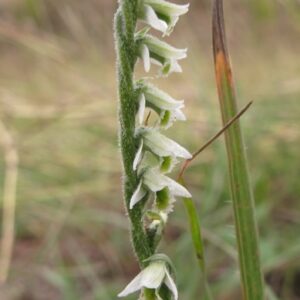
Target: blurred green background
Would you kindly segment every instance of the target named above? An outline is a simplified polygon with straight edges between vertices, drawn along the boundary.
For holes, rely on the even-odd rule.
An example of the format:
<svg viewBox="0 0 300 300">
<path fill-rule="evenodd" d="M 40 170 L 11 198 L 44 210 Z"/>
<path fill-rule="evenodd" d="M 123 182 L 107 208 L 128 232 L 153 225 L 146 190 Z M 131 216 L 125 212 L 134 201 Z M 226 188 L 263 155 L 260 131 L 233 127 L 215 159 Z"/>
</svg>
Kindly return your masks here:
<svg viewBox="0 0 300 300">
<path fill-rule="evenodd" d="M 0 0 L 0 119 L 8 129 L 16 145 L 19 154 L 16 223 L 16 238 L 8 281 L 0 289 L 0 300 L 105 300 L 116 299 L 116 295 L 138 271 L 128 236 L 128 223 L 124 211 L 121 193 L 121 168 L 117 137 L 117 107 L 112 20 L 118 1 L 104 0 Z M 255 103 L 242 119 L 249 158 L 261 238 L 260 245 L 266 280 L 280 300 L 300 300 L 300 154 L 300 2 L 296 0 L 232 0 L 225 3 L 228 37 L 238 94 L 240 108 L 251 100 Z M 189 56 L 183 63 L 184 73 L 173 75 L 156 83 L 176 98 L 186 100 L 187 123 L 177 123 L 168 133 L 193 152 L 221 127 L 220 116 L 214 80 L 211 40 L 211 0 L 192 0 L 190 13 L 182 18 L 169 40 L 177 47 L 189 47 Z M 223 137 L 201 155 L 186 174 L 188 185 L 193 194 L 204 229 L 209 279 L 216 300 L 242 299 L 240 295 L 230 194 L 228 189 L 227 164 Z M 199 272 L 196 265 L 183 204 L 178 201 L 167 228 L 160 250 L 168 254 L 176 265 L 180 300 L 199 300 Z M 2 195 L 5 165 L 1 148 L 0 165 L 0 195 Z M 145 76 L 139 63 L 137 67 L 137 76 Z"/>
</svg>

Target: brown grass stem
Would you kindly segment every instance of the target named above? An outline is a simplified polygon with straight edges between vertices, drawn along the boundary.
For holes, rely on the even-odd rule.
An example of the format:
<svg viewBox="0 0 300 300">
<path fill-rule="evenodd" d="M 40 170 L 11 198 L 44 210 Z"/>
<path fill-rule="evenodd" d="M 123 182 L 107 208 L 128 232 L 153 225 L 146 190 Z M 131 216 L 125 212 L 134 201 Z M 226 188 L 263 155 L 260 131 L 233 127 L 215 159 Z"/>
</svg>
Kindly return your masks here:
<svg viewBox="0 0 300 300">
<path fill-rule="evenodd" d="M 258 239 L 258 234 L 255 213 L 254 201 L 248 168 L 247 156 L 245 149 L 242 130 L 238 119 L 225 133 L 225 137 L 228 160 L 230 184 L 232 197 L 236 232 L 239 257 L 239 262 L 243 295 L 243 299 L 248 300 L 264 300 L 264 295 L 263 277 L 261 269 Z M 213 45 L 216 80 L 223 123 L 226 124 L 232 117 L 236 115 L 238 108 L 232 72 L 227 45 L 225 31 L 225 26 L 222 0 L 214 0 L 213 11 Z"/>
<path fill-rule="evenodd" d="M 179 179 L 183 177 L 184 173 L 192 161 L 209 146 L 223 134 L 227 129 L 245 113 L 250 107 L 253 103 L 253 101 L 251 101 L 234 117 L 229 121 L 228 121 L 226 125 L 221 129 L 213 136 L 202 146 L 197 151 L 193 153 L 192 158 L 189 159 L 184 162 L 179 173 L 178 178 Z"/>
<path fill-rule="evenodd" d="M 4 284 L 7 279 L 11 263 L 13 248 L 14 244 L 15 230 L 15 216 L 16 198 L 16 194 L 18 171 L 18 153 L 11 135 L 3 123 L 0 120 L 0 134 L 1 138 L 0 142 L 2 145 L 4 152 L 5 167 L 3 195 L 3 208 L 2 231 L 0 259 L 0 284 Z"/>
</svg>

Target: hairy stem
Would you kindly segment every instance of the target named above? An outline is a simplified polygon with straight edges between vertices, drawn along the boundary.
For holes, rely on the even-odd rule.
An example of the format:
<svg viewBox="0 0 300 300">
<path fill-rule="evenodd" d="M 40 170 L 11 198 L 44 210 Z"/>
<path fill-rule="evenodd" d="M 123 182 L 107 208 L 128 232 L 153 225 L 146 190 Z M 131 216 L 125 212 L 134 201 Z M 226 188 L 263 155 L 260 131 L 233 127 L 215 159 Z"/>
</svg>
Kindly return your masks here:
<svg viewBox="0 0 300 300">
<path fill-rule="evenodd" d="M 134 67 L 136 60 L 136 49 L 134 37 L 134 33 L 136 25 L 136 18 L 137 0 L 123 0 L 115 16 L 115 34 L 117 49 L 118 82 L 119 102 L 119 137 L 122 154 L 123 167 L 124 193 L 124 199 L 131 225 L 131 229 L 132 241 L 134 249 L 141 267 L 145 266 L 144 260 L 153 254 L 150 248 L 147 236 L 145 232 L 142 220 L 142 215 L 143 203 L 136 204 L 133 210 L 129 208 L 130 199 L 136 188 L 138 183 L 137 175 L 133 168 L 133 163 L 137 147 L 137 142 L 135 136 L 136 95 L 134 87 L 133 76 Z"/>
<path fill-rule="evenodd" d="M 123 192 L 125 203 L 131 226 L 132 244 L 139 263 L 142 268 L 146 266 L 145 259 L 149 258 L 154 252 L 150 244 L 144 228 L 142 219 L 143 207 L 143 202 L 136 204 L 134 208 L 130 210 L 130 200 L 138 184 L 137 174 L 133 169 L 133 163 L 137 147 L 137 142 L 135 136 L 135 117 L 137 109 L 136 100 L 137 96 L 134 87 L 134 80 L 133 76 L 135 63 L 137 58 L 134 34 L 136 26 L 137 4 L 137 0 L 123 0 L 115 16 L 115 33 L 117 52 L 119 107 L 119 137 L 122 154 L 124 188 Z M 144 289 L 144 296 L 145 300 L 155 300 L 154 290 Z"/>
</svg>

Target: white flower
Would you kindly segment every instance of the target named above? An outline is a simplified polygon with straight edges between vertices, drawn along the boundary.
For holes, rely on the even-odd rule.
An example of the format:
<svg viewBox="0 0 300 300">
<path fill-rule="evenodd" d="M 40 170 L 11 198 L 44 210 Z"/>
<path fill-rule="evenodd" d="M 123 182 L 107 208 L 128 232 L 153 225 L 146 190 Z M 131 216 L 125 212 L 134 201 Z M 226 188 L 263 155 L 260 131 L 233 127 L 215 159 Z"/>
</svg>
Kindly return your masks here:
<svg viewBox="0 0 300 300">
<path fill-rule="evenodd" d="M 143 34 L 140 36 L 141 42 L 139 52 L 140 57 L 143 59 L 144 67 L 145 71 L 148 72 L 150 71 L 151 62 L 160 66 L 161 66 L 161 75 L 167 75 L 173 72 L 182 72 L 181 66 L 178 64 L 178 60 L 186 58 L 187 54 L 187 49 L 179 49 L 172 46 L 167 43 L 160 40 L 155 37 L 148 34 Z M 136 36 L 139 38 L 139 35 Z"/>
<path fill-rule="evenodd" d="M 133 170 L 136 171 L 141 162 L 147 149 L 155 157 L 157 162 L 153 164 L 148 161 L 151 166 L 160 165 L 160 171 L 163 173 L 169 173 L 177 162 L 176 157 L 187 159 L 193 158 L 190 152 L 174 141 L 161 134 L 157 129 L 153 128 L 139 128 L 139 132 L 138 134 L 140 138 L 140 143 L 133 162 Z"/>
<path fill-rule="evenodd" d="M 163 210 L 169 211 L 175 201 L 176 196 L 189 198 L 191 195 L 187 189 L 178 183 L 174 180 L 162 174 L 158 168 L 148 168 L 143 174 L 140 181 L 138 186 L 132 196 L 130 202 L 130 209 L 134 208 L 134 205 L 143 199 L 147 192 L 146 189 L 151 192 L 155 193 L 156 198 L 162 200 L 162 197 L 165 204 Z"/>
<path fill-rule="evenodd" d="M 171 3 L 167 1 L 161 0 L 141 0 L 142 5 L 140 9 L 139 17 L 146 23 L 153 27 L 153 28 L 162 32 L 167 35 L 171 33 L 179 18 L 179 17 L 187 12 L 189 8 L 189 4 L 181 5 Z"/>
<path fill-rule="evenodd" d="M 142 130 L 141 131 L 141 136 L 143 139 L 144 147 L 148 148 L 150 151 L 160 157 L 165 157 L 170 156 L 188 159 L 192 158 L 192 155 L 184 148 L 180 145 L 174 141 L 161 134 L 158 130 L 154 129 L 144 129 Z"/>
<path fill-rule="evenodd" d="M 162 299 L 159 295 L 159 290 L 163 283 L 169 288 L 173 295 L 174 300 L 178 300 L 178 293 L 176 285 L 174 281 L 169 272 L 166 262 L 161 260 L 157 260 L 152 262 L 133 279 L 125 288 L 122 292 L 118 294 L 118 297 L 124 297 L 137 291 L 143 289 L 141 288 L 155 289 L 155 292 L 158 299 Z"/>
<path fill-rule="evenodd" d="M 160 125 L 165 128 L 169 128 L 175 120 L 182 120 L 182 121 L 186 120 L 184 113 L 180 110 L 184 107 L 184 100 L 176 100 L 166 93 L 150 84 L 143 84 L 139 98 L 139 104 L 138 117 L 139 123 L 141 126 L 144 118 L 144 114 L 146 106 L 151 108 L 155 110 L 159 114 L 160 118 Z"/>
</svg>

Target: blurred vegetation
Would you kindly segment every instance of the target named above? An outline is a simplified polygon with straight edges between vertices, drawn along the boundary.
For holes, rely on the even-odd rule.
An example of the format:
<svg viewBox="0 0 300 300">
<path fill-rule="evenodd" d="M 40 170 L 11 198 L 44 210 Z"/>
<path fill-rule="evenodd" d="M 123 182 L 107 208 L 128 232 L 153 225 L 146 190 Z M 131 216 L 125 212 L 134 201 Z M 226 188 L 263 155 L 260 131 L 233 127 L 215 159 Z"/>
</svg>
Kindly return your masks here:
<svg viewBox="0 0 300 300">
<path fill-rule="evenodd" d="M 20 160 L 17 198 L 16 239 L 11 270 L 8 282 L 0 288 L 0 300 L 97 299 L 102 300 L 116 299 L 116 294 L 138 270 L 128 238 L 128 226 L 121 198 L 121 168 L 117 143 L 117 106 L 115 86 L 114 46 L 112 36 L 112 20 L 116 2 L 108 0 L 1 0 L 0 7 L 0 118 L 9 130 L 16 144 Z M 254 105 L 242 120 L 250 162 L 252 182 L 254 187 L 261 238 L 260 244 L 266 280 L 281 300 L 300 300 L 300 186 L 298 181 L 300 176 L 300 108 L 299 104 L 300 94 L 300 6 L 299 1 L 263 0 L 233 1 L 226 2 L 227 26 L 234 71 L 241 106 L 254 99 Z M 175 97 L 186 99 L 188 122 L 176 125 L 171 133 L 193 152 L 221 127 L 214 78 L 211 46 L 210 11 L 210 0 L 193 0 L 191 4 L 191 11 L 179 25 L 170 42 L 180 47 L 189 46 L 189 57 L 184 63 L 184 72 L 160 83 Z M 188 184 L 193 193 L 203 223 L 210 283 L 216 300 L 240 299 L 232 215 L 228 185 L 226 158 L 223 140 L 221 139 L 202 154 L 186 174 Z M 161 248 L 173 258 L 176 268 L 181 300 L 198 299 L 199 280 L 183 205 L 178 201 Z M 4 161 L 1 154 L 0 163 L 0 196 L 3 191 Z M 143 74 L 139 64 L 138 70 Z"/>
</svg>

